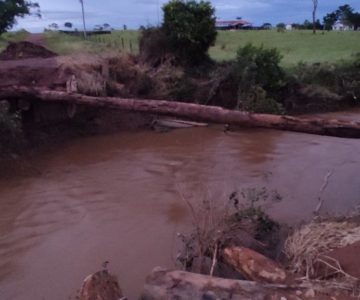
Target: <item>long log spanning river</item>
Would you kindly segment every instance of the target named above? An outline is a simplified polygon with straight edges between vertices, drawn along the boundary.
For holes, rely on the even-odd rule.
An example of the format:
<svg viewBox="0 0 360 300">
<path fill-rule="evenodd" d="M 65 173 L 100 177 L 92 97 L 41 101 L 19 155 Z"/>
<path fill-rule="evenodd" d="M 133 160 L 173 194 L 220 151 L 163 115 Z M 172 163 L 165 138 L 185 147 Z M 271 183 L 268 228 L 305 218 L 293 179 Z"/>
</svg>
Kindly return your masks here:
<svg viewBox="0 0 360 300">
<path fill-rule="evenodd" d="M 283 201 L 267 205 L 268 212 L 279 221 L 293 223 L 310 218 L 318 203 L 319 191 L 327 174 L 332 173 L 322 197 L 325 201 L 320 212 L 341 214 L 355 209 L 360 203 L 360 140 L 345 139 L 267 130 L 243 130 L 236 132 L 224 133 L 220 127 L 179 129 L 168 133 L 145 132 L 128 132 L 107 136 L 82 138 L 42 154 L 29 163 L 29 168 L 36 168 L 31 175 L 24 177 L 11 176 L 0 180 L 0 300 L 58 300 L 73 299 L 85 276 L 100 269 L 104 261 L 110 261 L 109 269 L 118 276 L 122 288 L 129 299 L 136 299 L 143 285 L 145 276 L 156 266 L 173 267 L 175 250 L 177 246 L 176 233 L 188 230 L 192 221 L 187 205 L 178 193 L 182 193 L 193 203 L 199 202 L 205 197 L 223 203 L 232 192 L 251 187 L 277 190 Z M 360 120 L 360 111 L 351 113 L 339 113 L 325 116 L 347 119 Z"/>
</svg>

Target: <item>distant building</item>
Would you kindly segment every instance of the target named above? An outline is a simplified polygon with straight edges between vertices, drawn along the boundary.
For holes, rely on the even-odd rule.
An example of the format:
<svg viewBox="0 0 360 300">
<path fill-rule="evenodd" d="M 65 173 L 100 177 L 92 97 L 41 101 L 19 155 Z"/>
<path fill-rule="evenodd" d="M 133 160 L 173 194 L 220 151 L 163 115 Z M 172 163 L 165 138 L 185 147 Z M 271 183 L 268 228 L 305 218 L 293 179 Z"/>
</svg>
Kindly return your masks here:
<svg viewBox="0 0 360 300">
<path fill-rule="evenodd" d="M 293 30 L 293 28 L 292 24 L 287 24 L 286 26 L 286 30 L 290 30 L 289 31 Z"/>
<path fill-rule="evenodd" d="M 337 21 L 333 26 L 332 29 L 334 30 L 341 31 L 345 31 L 354 30 L 354 27 L 350 25 L 345 24 L 341 21 Z"/>
<path fill-rule="evenodd" d="M 265 23 L 259 28 L 263 29 L 268 30 L 272 29 L 272 24 L 270 23 Z"/>
<path fill-rule="evenodd" d="M 252 28 L 252 23 L 249 22 L 244 20 L 236 20 L 234 21 L 216 21 L 216 29 L 221 30 L 235 30 L 244 29 L 248 29 Z"/>
</svg>

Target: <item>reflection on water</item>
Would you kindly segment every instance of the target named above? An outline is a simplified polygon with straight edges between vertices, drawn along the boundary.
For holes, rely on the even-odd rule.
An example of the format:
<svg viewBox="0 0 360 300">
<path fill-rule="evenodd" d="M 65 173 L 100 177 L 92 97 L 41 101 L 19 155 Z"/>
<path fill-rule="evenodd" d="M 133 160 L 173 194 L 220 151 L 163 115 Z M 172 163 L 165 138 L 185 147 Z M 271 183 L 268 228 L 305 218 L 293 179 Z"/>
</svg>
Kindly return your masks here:
<svg viewBox="0 0 360 300">
<path fill-rule="evenodd" d="M 86 275 L 99 269 L 103 261 L 110 260 L 110 269 L 118 276 L 125 293 L 134 300 L 143 284 L 144 278 L 155 266 L 173 267 L 173 255 L 176 232 L 187 230 L 191 225 L 192 219 L 186 202 L 180 197 L 181 192 L 193 203 L 198 203 L 207 196 L 220 202 L 225 201 L 231 192 L 248 187 L 266 187 L 277 190 L 284 200 L 270 206 L 270 213 L 281 221 L 297 222 L 310 217 L 317 203 L 318 194 L 324 178 L 329 171 L 333 171 L 333 175 L 323 196 L 326 200 L 322 212 L 344 212 L 359 204 L 360 186 L 359 181 L 360 141 L 267 130 L 245 130 L 226 134 L 216 127 L 182 130 L 161 134 L 152 132 L 122 133 L 118 135 L 78 139 L 31 162 L 42 172 L 29 177 L 0 181 L 0 281 L 1 299 L 43 299 L 62 300 L 74 295 Z"/>
</svg>

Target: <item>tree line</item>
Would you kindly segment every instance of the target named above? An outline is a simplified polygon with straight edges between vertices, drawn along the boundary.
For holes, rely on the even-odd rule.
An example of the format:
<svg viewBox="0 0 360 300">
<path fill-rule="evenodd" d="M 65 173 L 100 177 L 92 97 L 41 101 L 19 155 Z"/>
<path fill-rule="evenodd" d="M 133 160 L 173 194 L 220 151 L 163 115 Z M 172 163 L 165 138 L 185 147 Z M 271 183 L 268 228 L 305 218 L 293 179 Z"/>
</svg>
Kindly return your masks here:
<svg viewBox="0 0 360 300">
<path fill-rule="evenodd" d="M 356 30 L 360 29 L 360 13 L 355 11 L 350 5 L 346 4 L 342 6 L 341 6 L 336 10 L 332 12 L 327 14 L 323 19 L 325 29 L 329 30 L 330 29 L 334 26 L 336 22 L 341 21 L 344 25 L 353 27 L 355 31 Z"/>
<path fill-rule="evenodd" d="M 332 30 L 334 25 L 338 22 L 341 22 L 345 26 L 352 27 L 354 31 L 360 29 L 360 13 L 355 11 L 351 6 L 347 4 L 340 6 L 336 10 L 325 15 L 322 22 L 318 19 L 316 19 L 317 2 L 318 1 L 314 0 L 314 5 L 312 14 L 313 18 L 313 21 L 306 20 L 302 23 L 292 23 L 292 28 L 295 29 L 313 30 L 314 34 L 318 30 Z M 285 30 L 286 25 L 285 23 L 279 23 L 276 28 L 284 28 Z"/>
</svg>

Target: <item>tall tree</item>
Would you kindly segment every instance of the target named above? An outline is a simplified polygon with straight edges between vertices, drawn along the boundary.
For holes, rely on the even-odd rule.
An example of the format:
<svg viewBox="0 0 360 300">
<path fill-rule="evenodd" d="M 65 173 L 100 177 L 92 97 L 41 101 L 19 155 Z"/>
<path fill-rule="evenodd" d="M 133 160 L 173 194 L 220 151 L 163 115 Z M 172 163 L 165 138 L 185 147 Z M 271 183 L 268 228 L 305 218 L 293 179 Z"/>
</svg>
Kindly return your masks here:
<svg viewBox="0 0 360 300">
<path fill-rule="evenodd" d="M 0 34 L 1 34 L 12 28 L 16 23 L 16 17 L 23 17 L 27 15 L 34 14 L 40 17 L 40 9 L 38 3 L 30 1 L 20 0 L 0 0 Z"/>
<path fill-rule="evenodd" d="M 346 4 L 341 6 L 340 6 L 336 12 L 338 17 L 338 19 L 340 19 L 343 24 L 348 25 L 352 25 L 350 19 L 351 21 L 351 16 L 353 15 L 354 11 L 354 10 L 350 5 Z"/>
<path fill-rule="evenodd" d="M 326 15 L 324 18 L 324 23 L 327 29 L 331 29 L 331 28 L 339 19 L 344 25 L 349 26 L 353 26 L 354 30 L 357 30 L 360 26 L 360 14 L 359 12 L 355 12 L 353 8 L 350 5 L 346 4 L 341 6 L 335 11 Z"/>
<path fill-rule="evenodd" d="M 354 10 L 350 5 L 346 4 L 347 5 L 340 6 L 336 12 L 338 16 L 338 17 L 342 22 L 345 25 L 349 26 L 353 26 L 354 30 L 357 30 L 360 26 L 360 13 L 356 12 L 354 12 Z"/>
<path fill-rule="evenodd" d="M 318 0 L 312 0 L 313 4 L 312 18 L 313 20 L 313 34 L 316 34 L 316 14 L 318 6 Z"/>
<path fill-rule="evenodd" d="M 331 30 L 333 26 L 334 26 L 338 19 L 338 16 L 336 12 L 331 12 L 333 13 L 328 13 L 323 19 L 323 20 L 325 27 L 326 30 Z"/>
<path fill-rule="evenodd" d="M 59 29 L 59 25 L 56 23 L 51 23 L 51 25 L 50 23 L 48 27 L 52 30 L 56 30 L 55 31 Z"/>
<path fill-rule="evenodd" d="M 352 24 L 354 28 L 354 30 L 358 30 L 360 27 L 360 13 L 353 13 L 350 17 L 349 19 Z"/>
<path fill-rule="evenodd" d="M 69 28 L 71 29 L 73 26 L 74 25 L 70 22 L 65 22 L 64 25 L 64 27 Z"/>
</svg>

